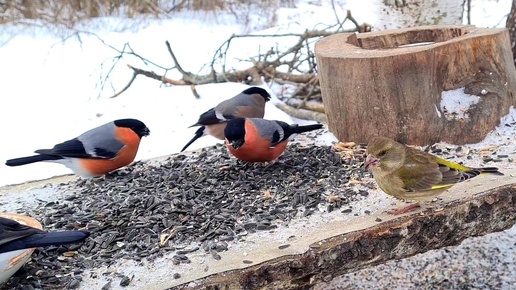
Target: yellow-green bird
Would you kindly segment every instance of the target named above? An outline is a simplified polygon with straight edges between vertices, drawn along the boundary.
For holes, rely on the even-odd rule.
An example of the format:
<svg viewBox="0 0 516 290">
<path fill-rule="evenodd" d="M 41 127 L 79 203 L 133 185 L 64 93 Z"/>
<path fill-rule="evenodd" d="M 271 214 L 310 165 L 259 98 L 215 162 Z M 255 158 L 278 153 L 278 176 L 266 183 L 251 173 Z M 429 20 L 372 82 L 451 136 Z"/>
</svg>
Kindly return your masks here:
<svg viewBox="0 0 516 290">
<path fill-rule="evenodd" d="M 496 167 L 475 168 L 467 167 L 438 157 L 415 148 L 412 148 L 388 138 L 382 137 L 375 137 L 368 142 L 368 147 L 366 152 L 367 156 L 364 165 L 366 169 L 371 171 L 380 188 L 386 193 L 400 199 L 423 201 L 429 200 L 439 195 L 452 186 L 458 183 L 474 177 L 480 174 L 487 173 L 503 175 Z M 409 211 L 413 208 L 419 206 L 419 203 L 393 212 L 395 214 L 400 214 Z"/>
</svg>

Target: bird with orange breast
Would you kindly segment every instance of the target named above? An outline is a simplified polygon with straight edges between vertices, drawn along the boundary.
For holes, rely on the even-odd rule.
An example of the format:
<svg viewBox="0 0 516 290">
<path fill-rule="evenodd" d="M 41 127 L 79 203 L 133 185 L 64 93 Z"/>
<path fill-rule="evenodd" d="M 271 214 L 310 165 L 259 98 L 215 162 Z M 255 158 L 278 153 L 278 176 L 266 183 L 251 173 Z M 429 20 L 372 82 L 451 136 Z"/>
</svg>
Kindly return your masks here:
<svg viewBox="0 0 516 290">
<path fill-rule="evenodd" d="M 181 153 L 185 150 L 196 140 L 206 135 L 210 135 L 221 140 L 224 140 L 224 129 L 228 120 L 238 117 L 261 118 L 264 116 L 265 104 L 270 100 L 271 96 L 265 89 L 258 87 L 250 87 L 230 99 L 223 101 L 213 108 L 201 114 L 197 122 L 189 127 L 201 126 L 196 132 L 194 137 L 182 148 Z"/>
<path fill-rule="evenodd" d="M 41 161 L 45 161 L 61 163 L 69 168 L 76 174 L 85 177 L 90 177 L 103 175 L 130 164 L 134 159 L 137 153 L 139 146 L 142 137 L 150 135 L 150 131 L 144 123 L 135 119 L 119 119 L 90 130 L 75 138 L 56 145 L 51 149 L 41 149 L 35 151 L 36 155 L 7 160 L 5 164 L 9 166 L 19 166 Z"/>
<path fill-rule="evenodd" d="M 225 136 L 225 144 L 232 155 L 241 160 L 251 162 L 275 162 L 284 151 L 290 138 L 297 134 L 319 129 L 322 128 L 322 124 L 305 125 L 301 126 L 297 124 L 289 124 L 281 121 L 256 118 L 236 118 L 227 122 L 224 132 Z"/>
</svg>

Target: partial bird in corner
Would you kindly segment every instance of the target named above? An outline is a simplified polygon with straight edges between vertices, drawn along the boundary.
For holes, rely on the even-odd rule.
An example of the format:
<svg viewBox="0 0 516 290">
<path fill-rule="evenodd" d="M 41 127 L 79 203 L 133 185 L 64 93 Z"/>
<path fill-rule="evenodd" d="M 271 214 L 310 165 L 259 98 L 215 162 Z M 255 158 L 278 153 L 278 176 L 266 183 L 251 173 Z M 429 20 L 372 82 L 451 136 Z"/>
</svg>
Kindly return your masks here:
<svg viewBox="0 0 516 290">
<path fill-rule="evenodd" d="M 59 231 L 46 231 L 25 225 L 11 219 L 0 217 L 0 254 L 24 249 L 49 246 L 53 245 L 55 246 L 83 242 L 90 234 L 89 232 L 77 230 Z"/>
<path fill-rule="evenodd" d="M 36 162 L 45 161 L 61 163 L 69 168 L 76 174 L 85 177 L 90 177 L 103 175 L 130 164 L 134 159 L 137 153 L 139 146 L 142 137 L 150 135 L 150 131 L 144 123 L 135 119 L 119 119 L 90 130 L 75 138 L 56 145 L 51 149 L 44 149 L 36 150 L 37 155 L 12 159 L 6 161 L 6 165 L 11 166 L 17 166 L 24 165 Z"/>
<path fill-rule="evenodd" d="M 284 152 L 290 137 L 296 134 L 302 133 L 322 128 L 322 124 L 302 125 L 294 124 L 290 125 L 281 121 L 261 119 L 262 118 L 236 118 L 229 121 L 224 131 L 225 137 L 225 143 L 230 153 L 238 159 L 249 162 L 274 162 Z"/>
<path fill-rule="evenodd" d="M 375 137 L 368 143 L 366 159 L 364 165 L 365 169 L 371 171 L 375 180 L 384 192 L 399 199 L 420 201 L 428 201 L 441 194 L 452 186 L 458 183 L 486 173 L 498 175 L 504 175 L 494 167 L 475 168 L 466 166 L 446 160 L 426 152 L 405 145 L 388 138 L 382 137 Z M 415 203 L 403 208 L 389 212 L 396 215 L 408 212 L 422 205 L 419 203 Z"/>
<path fill-rule="evenodd" d="M 193 138 L 182 148 L 181 153 L 185 150 L 196 140 L 206 135 L 210 135 L 221 140 L 224 140 L 224 129 L 228 120 L 238 117 L 259 118 L 263 118 L 265 109 L 265 104 L 270 100 L 271 96 L 265 89 L 258 87 L 250 87 L 237 95 L 220 103 L 213 108 L 201 114 L 197 122 L 189 127 L 201 126 L 196 132 Z"/>
</svg>

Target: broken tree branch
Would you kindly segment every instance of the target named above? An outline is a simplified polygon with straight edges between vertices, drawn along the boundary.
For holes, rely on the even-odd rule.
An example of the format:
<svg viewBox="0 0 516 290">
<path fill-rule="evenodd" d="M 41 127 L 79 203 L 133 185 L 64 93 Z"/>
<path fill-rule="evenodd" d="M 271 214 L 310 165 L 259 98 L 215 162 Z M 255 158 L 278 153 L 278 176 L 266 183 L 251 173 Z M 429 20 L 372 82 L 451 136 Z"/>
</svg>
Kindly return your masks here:
<svg viewBox="0 0 516 290">
<path fill-rule="evenodd" d="M 143 75 L 147 77 L 161 81 L 163 83 L 173 85 L 185 85 L 184 81 L 178 80 L 180 81 L 173 80 L 168 78 L 163 75 L 159 75 L 153 72 L 137 68 L 130 65 L 126 65 L 133 70 L 133 74 L 132 77 L 126 86 L 121 90 L 110 97 L 110 98 L 114 98 L 117 97 L 128 89 L 131 85 L 138 75 Z"/>
<path fill-rule="evenodd" d="M 286 104 L 280 101 L 274 103 L 275 106 L 284 112 L 295 118 L 307 120 L 314 120 L 321 123 L 328 123 L 327 116 L 323 113 L 317 112 L 304 109 L 297 109 Z"/>
<path fill-rule="evenodd" d="M 296 87 L 287 98 L 282 98 L 283 104 L 279 105 L 281 109 L 290 114 L 304 119 L 311 118 L 325 123 L 324 109 L 323 105 L 314 105 L 314 101 L 322 102 L 318 79 L 316 74 L 317 70 L 313 47 L 316 41 L 324 37 L 343 32 L 361 32 L 370 30 L 370 26 L 365 23 L 361 25 L 353 18 L 350 11 L 347 11 L 345 19 L 340 21 L 335 9 L 337 23 L 322 29 L 306 30 L 301 33 L 263 34 L 254 34 L 232 35 L 218 47 L 207 66 L 208 72 L 204 74 L 186 71 L 180 64 L 180 60 L 175 54 L 169 41 L 165 41 L 166 48 L 172 58 L 173 66 L 168 68 L 151 61 L 133 51 L 129 44 L 124 45 L 124 49 L 120 50 L 106 44 L 120 54 L 113 59 L 115 60 L 102 83 L 101 90 L 108 81 L 109 76 L 120 59 L 127 55 L 139 60 L 150 69 L 127 65 L 133 72 L 131 79 L 122 89 L 114 94 L 111 98 L 117 97 L 128 90 L 139 74 L 169 85 L 191 85 L 195 93 L 195 85 L 225 82 L 238 82 L 253 85 L 260 85 L 264 82 Z M 249 68 L 236 70 L 228 68 L 229 52 L 236 39 L 244 41 L 251 38 L 265 38 L 284 39 L 274 42 L 283 44 L 291 42 L 286 46 L 274 45 L 265 51 L 258 51 L 258 55 L 240 61 L 249 63 Z M 171 79 L 165 76 L 170 71 L 176 71 L 181 75 L 181 79 Z M 353 23 L 354 29 L 343 29 L 343 24 L 347 21 Z M 155 68 L 163 71 L 163 73 L 155 72 Z"/>
</svg>

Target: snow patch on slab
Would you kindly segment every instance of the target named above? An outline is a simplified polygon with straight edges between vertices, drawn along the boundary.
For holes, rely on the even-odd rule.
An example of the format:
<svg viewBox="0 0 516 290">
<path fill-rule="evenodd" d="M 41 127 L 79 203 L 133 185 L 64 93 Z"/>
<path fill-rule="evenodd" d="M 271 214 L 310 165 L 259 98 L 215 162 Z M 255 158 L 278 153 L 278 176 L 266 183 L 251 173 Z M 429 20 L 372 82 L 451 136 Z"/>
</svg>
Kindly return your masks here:
<svg viewBox="0 0 516 290">
<path fill-rule="evenodd" d="M 477 104 L 480 100 L 480 96 L 471 95 L 464 92 L 464 88 L 460 88 L 455 90 L 443 91 L 441 97 L 440 109 L 444 114 L 445 118 L 450 121 L 454 120 L 465 119 L 469 119 L 468 111 L 473 105 Z"/>
</svg>

